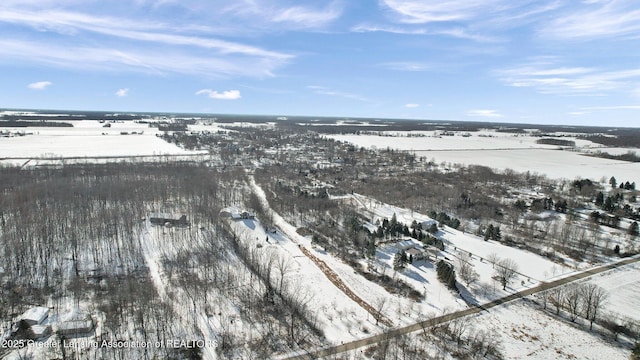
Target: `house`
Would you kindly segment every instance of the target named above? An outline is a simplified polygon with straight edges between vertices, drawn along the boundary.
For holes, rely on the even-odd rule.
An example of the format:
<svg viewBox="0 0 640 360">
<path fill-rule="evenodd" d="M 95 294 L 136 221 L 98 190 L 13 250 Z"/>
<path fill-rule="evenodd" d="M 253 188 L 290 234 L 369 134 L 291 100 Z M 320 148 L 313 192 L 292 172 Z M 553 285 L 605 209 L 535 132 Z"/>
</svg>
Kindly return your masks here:
<svg viewBox="0 0 640 360">
<path fill-rule="evenodd" d="M 405 251 L 407 255 L 411 261 L 415 261 L 419 260 L 428 259 L 428 256 L 426 252 L 422 249 L 420 249 L 416 247 L 413 247 Z"/>
<path fill-rule="evenodd" d="M 26 311 L 21 315 L 20 319 L 25 321 L 29 326 L 42 324 L 48 317 L 49 309 L 45 307 L 32 307 Z"/>
<path fill-rule="evenodd" d="M 430 228 L 433 224 L 436 224 L 437 226 L 437 221 L 432 219 L 428 219 L 430 220 L 421 221 L 422 229 L 426 230 Z"/>
<path fill-rule="evenodd" d="M 220 212 L 220 216 L 223 218 L 229 218 L 233 220 L 251 219 L 255 219 L 255 214 L 252 212 L 244 210 L 245 211 L 240 211 L 238 208 L 234 207 L 229 207 L 222 209 Z"/>
<path fill-rule="evenodd" d="M 247 211 L 243 211 L 241 214 L 241 218 L 244 219 L 253 219 L 255 218 L 255 214 L 253 212 Z"/>
<path fill-rule="evenodd" d="M 412 248 L 417 245 L 411 240 L 404 240 L 395 244 L 396 248 L 398 248 L 398 250 L 402 250 L 406 251 Z"/>
<path fill-rule="evenodd" d="M 71 336 L 89 336 L 93 335 L 93 331 L 94 327 L 93 321 L 89 316 L 83 319 L 79 319 L 71 320 L 63 322 L 58 325 L 57 333 L 60 335 Z"/>
<path fill-rule="evenodd" d="M 189 222 L 185 214 L 180 216 L 174 214 L 158 213 L 154 213 L 149 216 L 150 223 L 155 225 L 176 226 L 188 226 Z"/>
</svg>

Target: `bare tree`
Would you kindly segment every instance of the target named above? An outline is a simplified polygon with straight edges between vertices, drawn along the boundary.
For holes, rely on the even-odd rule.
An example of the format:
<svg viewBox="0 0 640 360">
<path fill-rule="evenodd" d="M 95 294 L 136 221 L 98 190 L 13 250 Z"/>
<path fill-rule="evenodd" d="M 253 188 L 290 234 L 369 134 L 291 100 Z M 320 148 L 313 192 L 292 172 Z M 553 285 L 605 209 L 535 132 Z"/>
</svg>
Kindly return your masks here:
<svg viewBox="0 0 640 360">
<path fill-rule="evenodd" d="M 469 322 L 462 318 L 458 318 L 447 324 L 447 328 L 449 332 L 452 341 L 456 341 L 458 345 L 462 342 L 462 339 L 465 333 L 468 329 Z"/>
<path fill-rule="evenodd" d="M 496 253 L 491 253 L 486 257 L 487 261 L 489 261 L 492 265 L 494 269 L 497 262 L 501 260 L 500 259 Z"/>
<path fill-rule="evenodd" d="M 465 283 L 467 287 L 472 283 L 477 281 L 479 279 L 479 275 L 474 269 L 471 263 L 471 259 L 468 254 L 464 253 L 458 257 L 458 274 Z"/>
<path fill-rule="evenodd" d="M 578 316 L 581 308 L 582 300 L 582 296 L 581 289 L 578 285 L 574 285 L 567 288 L 564 299 L 566 307 L 569 312 L 571 321 L 574 322 Z"/>
<path fill-rule="evenodd" d="M 505 259 L 498 261 L 496 272 L 502 284 L 504 291 L 508 283 L 517 275 L 518 265 L 514 260 L 510 259 Z"/>
<path fill-rule="evenodd" d="M 387 298 L 383 296 L 376 298 L 374 302 L 375 316 L 376 324 L 377 326 L 379 322 L 383 317 L 382 311 L 383 311 L 387 304 Z"/>
<path fill-rule="evenodd" d="M 289 257 L 285 256 L 279 253 L 275 261 L 275 265 L 277 269 L 279 274 L 279 278 L 278 287 L 277 291 L 281 293 L 283 292 L 284 280 L 285 276 L 294 269 L 294 264 Z"/>
<path fill-rule="evenodd" d="M 601 287 L 594 284 L 589 283 L 582 285 L 580 289 L 583 300 L 583 313 L 585 318 L 590 321 L 590 330 L 592 329 L 593 323 L 596 319 L 598 315 L 599 311 L 602 307 L 608 296 L 607 292 Z"/>
<path fill-rule="evenodd" d="M 556 311 L 556 315 L 559 315 L 560 310 L 562 307 L 564 300 L 564 289 L 561 287 L 556 287 L 550 290 L 549 289 L 548 296 L 547 294 L 550 303 L 555 307 Z"/>
</svg>

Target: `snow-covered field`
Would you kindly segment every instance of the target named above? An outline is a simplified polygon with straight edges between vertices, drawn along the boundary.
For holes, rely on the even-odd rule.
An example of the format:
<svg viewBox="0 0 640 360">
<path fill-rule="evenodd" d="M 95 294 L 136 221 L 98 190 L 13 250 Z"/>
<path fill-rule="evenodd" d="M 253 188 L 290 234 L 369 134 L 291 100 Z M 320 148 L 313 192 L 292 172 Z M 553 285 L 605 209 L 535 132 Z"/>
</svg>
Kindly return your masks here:
<svg viewBox="0 0 640 360">
<path fill-rule="evenodd" d="M 499 337 L 502 343 L 502 352 L 505 359 L 628 359 L 630 351 L 596 332 L 585 331 L 582 327 L 563 320 L 557 320 L 550 314 L 539 309 L 523 300 L 518 300 L 503 306 L 497 307 L 488 312 L 483 312 L 468 319 L 476 329 L 487 329 L 495 336 Z"/>
<path fill-rule="evenodd" d="M 156 136 L 159 132 L 157 128 L 151 128 L 146 124 L 141 124 L 130 121 L 119 123 L 111 123 L 111 127 L 105 128 L 101 122 L 90 120 L 70 121 L 75 127 L 53 127 L 3 128 L 3 130 L 14 132 L 24 132 L 29 135 L 4 138 L 0 138 L 0 158 L 72 157 L 123 156 L 177 154 L 189 154 L 193 153 L 161 139 Z M 130 135 L 121 135 L 124 131 Z"/>
<path fill-rule="evenodd" d="M 391 137 L 368 135 L 327 135 L 327 137 L 365 147 L 383 149 L 387 147 L 415 152 L 416 156 L 424 157 L 437 163 L 446 163 L 466 165 L 482 165 L 502 170 L 511 169 L 516 171 L 543 174 L 552 178 L 574 179 L 578 177 L 589 178 L 598 181 L 603 177 L 607 179 L 612 176 L 628 178 L 640 183 L 640 164 L 586 156 L 579 152 L 564 150 L 556 150 L 558 146 L 535 144 L 538 138 L 508 134 L 494 133 L 494 137 L 480 137 L 476 135 L 469 137 L 456 136 L 432 137 Z M 575 140 L 578 146 L 596 148 L 597 145 L 583 141 Z"/>
<path fill-rule="evenodd" d="M 640 264 L 635 263 L 606 272 L 594 277 L 590 278 L 589 282 L 594 283 L 603 288 L 608 292 L 608 298 L 605 304 L 605 312 L 617 314 L 621 316 L 629 318 L 640 324 Z"/>
</svg>

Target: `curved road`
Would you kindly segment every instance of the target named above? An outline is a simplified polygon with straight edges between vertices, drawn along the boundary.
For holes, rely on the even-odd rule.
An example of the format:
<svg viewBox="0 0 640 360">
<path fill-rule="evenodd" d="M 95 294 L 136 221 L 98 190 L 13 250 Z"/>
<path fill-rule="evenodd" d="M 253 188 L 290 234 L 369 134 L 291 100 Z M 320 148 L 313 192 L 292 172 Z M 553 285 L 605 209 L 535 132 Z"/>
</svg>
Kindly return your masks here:
<svg viewBox="0 0 640 360">
<path fill-rule="evenodd" d="M 407 334 L 447 322 L 462 317 L 477 313 L 522 297 L 543 291 L 610 270 L 622 266 L 640 261 L 640 256 L 636 256 L 613 263 L 590 269 L 561 279 L 546 283 L 546 282 L 534 287 L 520 291 L 488 303 L 456 312 L 447 314 L 409 325 L 389 330 L 380 334 L 331 347 L 318 349 L 292 355 L 286 355 L 280 359 L 293 360 L 316 359 L 341 353 L 374 344 L 395 337 Z"/>
</svg>

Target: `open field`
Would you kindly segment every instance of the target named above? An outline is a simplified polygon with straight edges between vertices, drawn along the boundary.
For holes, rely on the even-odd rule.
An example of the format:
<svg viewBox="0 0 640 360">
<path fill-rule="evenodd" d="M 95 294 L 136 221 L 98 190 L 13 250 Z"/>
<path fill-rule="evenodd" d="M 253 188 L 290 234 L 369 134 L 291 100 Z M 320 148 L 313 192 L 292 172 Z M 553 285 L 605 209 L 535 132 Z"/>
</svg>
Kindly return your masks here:
<svg viewBox="0 0 640 360">
<path fill-rule="evenodd" d="M 135 123 L 131 121 L 116 123 L 111 123 L 109 128 L 105 128 L 97 121 L 86 120 L 82 121 L 70 121 L 75 127 L 40 127 L 18 128 L 3 128 L 3 130 L 26 133 L 29 135 L 6 138 L 0 138 L 0 158 L 14 158 L 63 157 L 121 156 L 154 155 L 172 154 L 176 155 L 193 153 L 161 139 L 155 135 L 162 133 L 156 128 L 152 128 L 145 124 Z M 124 136 L 120 133 L 129 133 Z"/>
<path fill-rule="evenodd" d="M 417 137 L 391 137 L 368 135 L 330 135 L 331 138 L 364 147 L 381 149 L 390 148 L 409 151 L 429 160 L 434 160 L 437 164 L 444 163 L 467 165 L 480 165 L 503 170 L 509 169 L 521 172 L 528 172 L 542 174 L 552 178 L 574 179 L 580 177 L 599 181 L 603 178 L 607 179 L 611 176 L 624 176 L 640 183 L 640 164 L 585 156 L 580 151 L 557 150 L 557 146 L 536 144 L 533 137 L 515 137 L 509 134 L 498 134 L 491 138 L 451 136 L 437 138 Z M 577 145 L 582 145 L 591 152 L 600 146 L 589 142 L 576 140 Z"/>
</svg>

